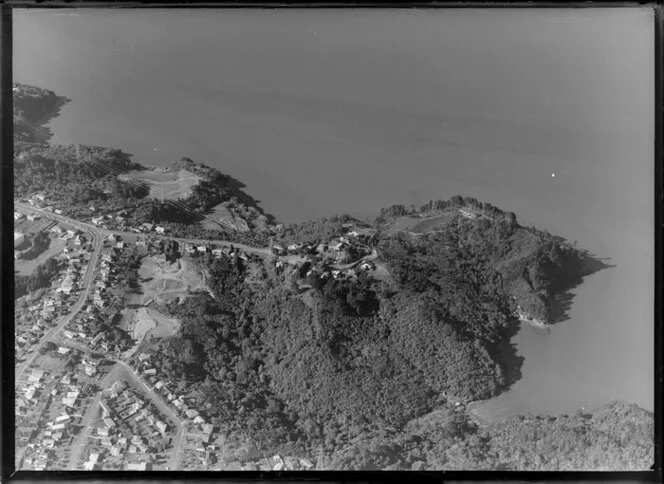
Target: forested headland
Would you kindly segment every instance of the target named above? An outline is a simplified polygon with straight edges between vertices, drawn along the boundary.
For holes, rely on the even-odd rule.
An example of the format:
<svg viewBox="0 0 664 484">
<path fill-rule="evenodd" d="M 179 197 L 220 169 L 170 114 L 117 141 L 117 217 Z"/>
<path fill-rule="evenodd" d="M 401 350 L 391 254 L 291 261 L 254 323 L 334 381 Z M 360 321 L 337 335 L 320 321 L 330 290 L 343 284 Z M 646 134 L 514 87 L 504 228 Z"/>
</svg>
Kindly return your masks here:
<svg viewBox="0 0 664 484">
<path fill-rule="evenodd" d="M 52 91 L 19 83 L 13 83 L 13 90 L 14 139 L 18 141 L 41 142 L 46 142 L 52 137 L 52 132 L 46 125 L 50 120 L 58 116 L 61 107 L 68 103 L 69 99 L 57 95 Z"/>
<path fill-rule="evenodd" d="M 309 455 L 320 469 L 482 469 L 557 470 L 578 469 L 642 469 L 650 466 L 653 454 L 653 415 L 633 405 L 613 403 L 590 415 L 524 417 L 483 425 L 463 405 L 500 394 L 518 378 L 519 358 L 509 344 L 522 316 L 548 325 L 560 316 L 553 311 L 556 296 L 606 264 L 591 254 L 548 232 L 520 225 L 515 214 L 462 195 L 410 208 L 399 204 L 382 210 L 373 223 L 365 223 L 346 215 L 289 225 L 278 224 L 231 176 L 187 158 L 175 162 L 169 169 L 189 171 L 202 179 L 185 199 L 170 202 L 150 195 L 150 187 L 118 176 L 147 169 L 120 150 L 100 147 L 48 145 L 18 130 L 15 151 L 15 195 L 19 200 L 39 193 L 74 219 L 109 214 L 131 228 L 146 223 L 165 225 L 171 235 L 242 241 L 263 247 L 281 245 L 270 258 L 202 255 L 197 260 L 212 293 L 193 293 L 163 309 L 182 323 L 176 335 L 143 343 L 162 379 L 178 382 L 180 389 L 196 400 L 196 406 L 224 435 L 237 460 L 249 460 L 280 452 L 286 455 Z M 226 202 L 234 214 L 245 214 L 248 231 L 240 232 L 224 227 L 214 230 L 202 227 L 210 210 Z M 32 108 L 29 96 L 15 96 L 15 120 L 38 118 L 59 102 L 43 90 L 43 108 Z M 41 286 L 50 278 L 51 262 L 33 279 L 20 280 L 21 289 Z"/>
</svg>

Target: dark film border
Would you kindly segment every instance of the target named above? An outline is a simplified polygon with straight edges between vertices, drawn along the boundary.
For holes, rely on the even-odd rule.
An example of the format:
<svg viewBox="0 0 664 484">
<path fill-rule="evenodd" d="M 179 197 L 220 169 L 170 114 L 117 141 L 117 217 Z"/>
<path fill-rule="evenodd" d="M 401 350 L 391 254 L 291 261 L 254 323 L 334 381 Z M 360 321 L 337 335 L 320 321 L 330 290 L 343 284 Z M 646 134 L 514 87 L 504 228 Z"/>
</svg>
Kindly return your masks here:
<svg viewBox="0 0 664 484">
<path fill-rule="evenodd" d="M 583 2 L 521 1 L 423 2 L 309 1 L 259 2 L 243 1 L 215 2 L 195 0 L 181 0 L 176 2 L 143 0 L 139 2 L 91 0 L 6 0 L 0 7 L 0 157 L 0 229 L 2 253 L 0 260 L 0 307 L 2 318 L 2 389 L 0 399 L 2 403 L 1 482 L 112 482 L 129 480 L 142 483 L 173 482 L 301 482 L 305 481 L 325 483 L 340 482 L 358 483 L 371 482 L 535 482 L 626 482 L 662 482 L 662 388 L 664 384 L 663 352 L 664 348 L 664 324 L 662 280 L 663 275 L 662 258 L 664 223 L 662 216 L 664 205 L 664 139 L 664 8 L 661 1 L 647 2 Z M 402 9 L 425 8 L 571 8 L 632 7 L 644 5 L 652 7 L 655 26 L 655 143 L 654 147 L 655 215 L 655 295 L 654 307 L 655 337 L 655 463 L 649 472 L 564 472 L 452 471 L 447 472 L 403 471 L 372 472 L 360 471 L 261 472 L 155 471 L 136 472 L 132 471 L 16 471 L 14 467 L 15 445 L 14 387 L 14 264 L 9 247 L 13 247 L 9 230 L 13 225 L 13 189 L 12 42 L 13 36 L 12 9 L 107 8 L 230 8 L 258 8 L 265 9 L 286 8 L 397 8 Z"/>
</svg>

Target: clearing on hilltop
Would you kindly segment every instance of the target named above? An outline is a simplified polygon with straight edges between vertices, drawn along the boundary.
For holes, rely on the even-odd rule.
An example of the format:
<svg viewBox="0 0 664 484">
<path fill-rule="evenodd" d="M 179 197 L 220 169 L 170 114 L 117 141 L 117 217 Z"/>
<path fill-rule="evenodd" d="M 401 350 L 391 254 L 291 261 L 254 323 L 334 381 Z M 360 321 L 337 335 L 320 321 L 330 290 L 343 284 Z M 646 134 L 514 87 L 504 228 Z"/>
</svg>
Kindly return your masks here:
<svg viewBox="0 0 664 484">
<path fill-rule="evenodd" d="M 118 178 L 123 181 L 133 181 L 149 186 L 149 196 L 155 198 L 164 200 L 169 199 L 185 199 L 192 195 L 192 188 L 201 181 L 201 177 L 184 169 L 175 171 L 165 168 L 156 168 L 152 170 L 139 170 L 133 171 L 119 175 Z"/>
</svg>

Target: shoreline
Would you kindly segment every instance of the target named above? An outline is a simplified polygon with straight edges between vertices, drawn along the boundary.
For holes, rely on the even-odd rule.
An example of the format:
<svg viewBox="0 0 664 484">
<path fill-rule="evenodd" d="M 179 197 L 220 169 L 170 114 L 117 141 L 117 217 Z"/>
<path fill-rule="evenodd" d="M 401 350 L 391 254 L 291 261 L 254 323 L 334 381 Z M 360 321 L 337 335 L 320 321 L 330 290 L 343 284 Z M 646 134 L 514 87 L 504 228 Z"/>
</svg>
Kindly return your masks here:
<svg viewBox="0 0 664 484">
<path fill-rule="evenodd" d="M 541 329 L 547 329 L 551 326 L 547 323 L 546 323 L 539 321 L 520 316 L 517 318 L 520 323 L 529 325 L 529 326 Z"/>
</svg>

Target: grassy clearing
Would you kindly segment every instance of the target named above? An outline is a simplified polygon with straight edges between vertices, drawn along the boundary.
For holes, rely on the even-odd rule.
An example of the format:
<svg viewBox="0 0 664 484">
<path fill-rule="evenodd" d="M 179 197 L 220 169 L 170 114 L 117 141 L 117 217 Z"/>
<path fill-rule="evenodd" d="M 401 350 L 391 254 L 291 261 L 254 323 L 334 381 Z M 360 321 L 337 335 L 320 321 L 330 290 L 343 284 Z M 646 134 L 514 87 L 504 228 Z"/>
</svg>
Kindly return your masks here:
<svg viewBox="0 0 664 484">
<path fill-rule="evenodd" d="M 235 218 L 232 213 L 225 204 L 219 204 L 213 208 L 207 219 L 203 223 L 203 228 L 213 230 L 219 229 L 219 225 L 208 219 L 218 220 L 223 223 L 230 224 L 235 224 Z"/>
<path fill-rule="evenodd" d="M 143 293 L 142 304 L 150 298 L 160 305 L 175 298 L 182 300 L 186 296 L 188 291 L 206 290 L 207 288 L 201 275 L 195 264 L 186 258 L 182 258 L 173 264 L 151 257 L 145 257 L 138 274 L 144 280 L 141 284 Z"/>
<path fill-rule="evenodd" d="M 424 218 L 406 216 L 398 218 L 388 230 L 389 235 L 399 232 L 409 232 L 421 234 L 441 229 L 446 225 L 451 222 L 454 218 L 458 216 L 458 212 L 454 211 L 446 211 L 444 213 Z"/>
<path fill-rule="evenodd" d="M 203 228 L 213 230 L 219 229 L 219 225 L 211 220 L 216 220 L 224 224 L 232 226 L 236 229 L 243 232 L 249 230 L 249 227 L 246 221 L 239 215 L 229 208 L 227 202 L 224 202 L 214 207 L 208 215 L 208 217 L 202 224 Z"/>
<path fill-rule="evenodd" d="M 175 335 L 180 324 L 176 319 L 170 318 L 151 308 L 146 308 L 147 315 L 154 323 L 154 327 L 148 333 L 157 338 L 162 338 Z"/>
<path fill-rule="evenodd" d="M 136 313 L 135 318 L 135 322 L 132 333 L 132 338 L 140 343 L 148 332 L 149 331 L 157 326 L 156 322 L 148 314 L 146 308 L 140 308 Z"/>
<path fill-rule="evenodd" d="M 45 263 L 44 262 L 48 259 L 62 253 L 62 251 L 67 244 L 68 243 L 64 240 L 57 238 L 51 240 L 49 248 L 40 254 L 35 258 L 31 260 L 19 259 L 15 261 L 15 273 L 26 276 L 31 275 L 38 265 Z"/>
<path fill-rule="evenodd" d="M 424 233 L 440 229 L 449 223 L 459 215 L 455 212 L 448 212 L 440 215 L 427 218 L 423 219 L 413 227 L 412 231 L 416 233 Z"/>
<path fill-rule="evenodd" d="M 124 181 L 131 180 L 147 183 L 150 187 L 150 196 L 155 198 L 172 199 L 184 199 L 191 195 L 193 186 L 197 185 L 201 179 L 199 176 L 186 170 L 172 171 L 161 169 L 156 169 L 147 171 L 132 171 L 118 176 L 119 179 Z"/>
</svg>

